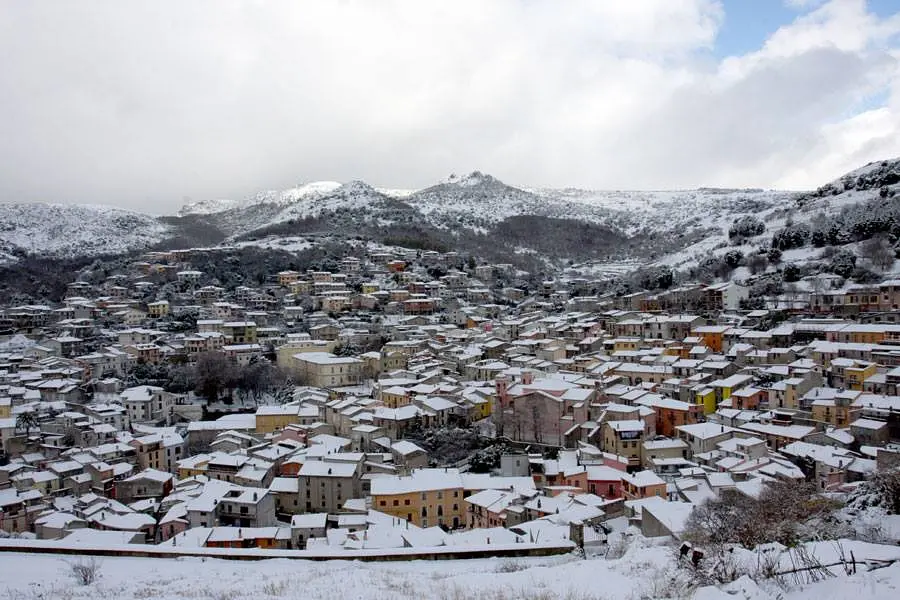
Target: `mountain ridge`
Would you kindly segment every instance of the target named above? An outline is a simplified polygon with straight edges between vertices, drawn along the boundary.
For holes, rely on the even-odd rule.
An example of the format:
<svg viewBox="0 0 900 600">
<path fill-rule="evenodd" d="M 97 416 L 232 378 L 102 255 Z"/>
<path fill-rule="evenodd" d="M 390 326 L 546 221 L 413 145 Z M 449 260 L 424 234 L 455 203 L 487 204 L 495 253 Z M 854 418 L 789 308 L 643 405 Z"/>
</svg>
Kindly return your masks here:
<svg viewBox="0 0 900 600">
<path fill-rule="evenodd" d="M 389 190 L 356 180 L 347 182 L 313 181 L 283 190 L 265 190 L 241 200 L 221 199 L 188 203 L 174 215 L 158 217 L 130 210 L 102 206 L 16 203 L 0 204 L 0 261 L 11 262 L 26 254 L 64 258 L 121 253 L 167 246 L 185 247 L 308 234 L 413 240 L 423 238 L 422 246 L 496 246 L 499 253 L 541 255 L 548 261 L 633 259 L 640 262 L 678 266 L 692 253 L 700 254 L 729 245 L 728 229 L 733 221 L 750 215 L 766 221 L 769 236 L 793 219 L 810 220 L 816 212 L 835 210 L 885 194 L 900 184 L 900 159 L 871 162 L 809 192 L 750 189 L 700 188 L 694 190 L 608 191 L 577 188 L 527 188 L 512 186 L 481 170 L 452 175 L 419 190 Z M 565 236 L 565 222 L 573 222 L 571 239 L 557 244 L 537 236 Z M 539 219 L 553 219 L 554 225 L 542 225 Z"/>
</svg>

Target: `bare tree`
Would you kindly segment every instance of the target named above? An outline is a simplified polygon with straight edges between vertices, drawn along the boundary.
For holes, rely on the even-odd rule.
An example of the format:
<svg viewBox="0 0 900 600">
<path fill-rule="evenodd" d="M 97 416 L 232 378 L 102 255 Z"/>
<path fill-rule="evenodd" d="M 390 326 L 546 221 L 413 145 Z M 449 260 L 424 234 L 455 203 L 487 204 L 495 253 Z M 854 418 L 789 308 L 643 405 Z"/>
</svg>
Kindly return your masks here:
<svg viewBox="0 0 900 600">
<path fill-rule="evenodd" d="M 731 544 L 737 544 L 750 549 L 767 542 L 777 542 L 787 546 L 795 545 L 799 541 L 816 537 L 829 537 L 830 532 L 825 525 L 836 508 L 836 504 L 818 494 L 814 484 L 803 482 L 777 481 L 766 484 L 759 498 L 751 498 L 733 490 L 724 490 L 717 498 L 711 499 L 696 508 L 688 520 L 684 539 L 715 548 Z"/>
<path fill-rule="evenodd" d="M 863 257 L 867 259 L 875 268 L 881 271 L 887 271 L 892 267 L 895 261 L 895 252 L 889 240 L 884 235 L 877 235 L 865 241 L 860 247 L 860 251 Z"/>
</svg>

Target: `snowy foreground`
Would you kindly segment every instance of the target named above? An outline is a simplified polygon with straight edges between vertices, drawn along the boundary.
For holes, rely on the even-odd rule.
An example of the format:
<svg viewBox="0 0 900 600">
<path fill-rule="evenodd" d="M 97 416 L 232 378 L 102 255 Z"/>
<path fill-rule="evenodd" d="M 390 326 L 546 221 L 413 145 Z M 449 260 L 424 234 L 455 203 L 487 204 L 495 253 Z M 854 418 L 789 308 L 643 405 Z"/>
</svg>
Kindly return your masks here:
<svg viewBox="0 0 900 600">
<path fill-rule="evenodd" d="M 0 554 L 0 597 L 15 599 L 193 599 L 234 600 L 246 598 L 350 599 L 371 600 L 395 599 L 481 600 L 587 600 L 596 598 L 639 599 L 690 597 L 705 600 L 781 598 L 785 600 L 823 600 L 851 598 L 900 598 L 900 563 L 869 572 L 861 566 L 856 575 L 846 575 L 842 568 L 833 569 L 836 575 L 821 582 L 803 585 L 764 582 L 758 585 L 746 577 L 725 586 L 685 590 L 685 569 L 676 566 L 672 546 L 654 546 L 647 540 L 637 540 L 621 559 L 581 558 L 571 555 L 544 558 L 366 563 L 342 561 L 316 562 L 276 559 L 251 562 L 193 558 L 175 559 L 103 558 L 99 564 L 100 580 L 87 586 L 77 584 L 72 577 L 71 564 L 85 559 L 42 555 Z M 892 560 L 900 557 L 900 547 L 846 542 L 843 548 L 860 559 Z M 836 545 L 824 543 L 816 550 L 824 562 L 836 557 Z"/>
</svg>

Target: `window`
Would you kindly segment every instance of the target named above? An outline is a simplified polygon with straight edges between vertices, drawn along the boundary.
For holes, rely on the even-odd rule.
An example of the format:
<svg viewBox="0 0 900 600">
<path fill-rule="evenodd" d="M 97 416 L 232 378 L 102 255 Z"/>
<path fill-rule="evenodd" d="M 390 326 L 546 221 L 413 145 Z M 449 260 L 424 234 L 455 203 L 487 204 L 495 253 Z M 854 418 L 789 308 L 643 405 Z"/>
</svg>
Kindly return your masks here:
<svg viewBox="0 0 900 600">
<path fill-rule="evenodd" d="M 385 500 L 381 500 L 379 503 L 379 505 L 383 507 L 386 506 L 386 502 Z"/>
<path fill-rule="evenodd" d="M 404 501 L 404 505 L 408 506 L 410 505 L 410 501 L 409 499 L 405 499 Z"/>
<path fill-rule="evenodd" d="M 394 501 L 393 499 L 393 506 L 397 506 L 399 505 L 399 501 L 395 499 Z"/>
</svg>

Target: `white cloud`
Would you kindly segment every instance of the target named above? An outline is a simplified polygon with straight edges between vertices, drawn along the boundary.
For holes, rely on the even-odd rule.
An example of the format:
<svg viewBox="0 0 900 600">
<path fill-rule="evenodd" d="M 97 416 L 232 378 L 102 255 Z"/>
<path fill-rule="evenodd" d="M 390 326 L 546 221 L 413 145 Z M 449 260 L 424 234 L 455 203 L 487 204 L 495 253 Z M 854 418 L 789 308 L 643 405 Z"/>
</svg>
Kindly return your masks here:
<svg viewBox="0 0 900 600">
<path fill-rule="evenodd" d="M 0 11 L 0 112 L 8 129 L 0 139 L 0 199 L 112 202 L 159 212 L 174 210 L 183 198 L 234 197 L 303 180 L 361 178 L 381 186 L 422 186 L 455 171 L 480 168 L 513 183 L 528 185 L 648 188 L 732 185 L 811 187 L 865 161 L 899 153 L 897 94 L 887 87 L 900 81 L 893 45 L 900 20 L 869 15 L 862 0 L 833 0 L 776 31 L 759 51 L 717 62 L 711 52 L 723 18 L 723 7 L 715 0 L 661 0 L 638 2 L 519 0 L 460 0 L 450 3 L 415 0 L 291 2 L 217 1 L 5 3 Z M 884 105 L 858 107 L 888 92 Z"/>
</svg>

